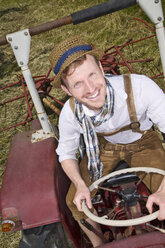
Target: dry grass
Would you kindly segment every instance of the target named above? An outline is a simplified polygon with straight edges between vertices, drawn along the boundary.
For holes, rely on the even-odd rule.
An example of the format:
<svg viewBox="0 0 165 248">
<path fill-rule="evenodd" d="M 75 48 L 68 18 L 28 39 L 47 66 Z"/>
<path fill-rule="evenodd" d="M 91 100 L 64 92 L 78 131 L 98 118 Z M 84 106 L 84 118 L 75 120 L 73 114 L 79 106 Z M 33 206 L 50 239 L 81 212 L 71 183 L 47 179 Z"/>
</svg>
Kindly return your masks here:
<svg viewBox="0 0 165 248">
<path fill-rule="evenodd" d="M 33 75 L 39 75 L 44 74 L 48 71 L 49 67 L 48 55 L 55 44 L 69 36 L 74 35 L 82 35 L 95 46 L 105 49 L 114 45 L 119 45 L 125 43 L 129 38 L 138 39 L 147 35 L 151 35 L 153 33 L 143 24 L 134 20 L 133 17 L 135 16 L 147 21 L 152 26 L 153 26 L 137 5 L 126 10 L 121 11 L 75 26 L 71 24 L 48 32 L 37 36 L 32 37 L 29 66 Z M 38 0 L 34 1 L 30 0 L 4 0 L 0 0 L 0 37 L 4 36 L 5 34 L 31 27 L 66 16 L 81 9 L 101 3 L 106 2 L 103 0 L 95 0 L 91 1 L 85 0 Z M 156 62 L 150 64 L 142 63 L 136 63 L 133 67 L 136 73 L 145 74 L 149 76 L 161 70 L 160 58 L 158 52 L 156 38 L 151 39 L 137 44 L 133 47 L 125 49 L 124 55 L 129 59 L 148 58 L 154 58 Z M 7 45 L 0 48 L 0 87 L 1 87 L 18 80 L 16 74 L 20 72 L 10 47 L 11 46 Z M 24 99 L 19 101 L 0 106 L 0 127 L 4 128 L 22 120 L 26 114 L 27 110 Z M 26 127 L 19 127 L 0 133 L 0 184 L 1 184 L 10 144 L 11 139 L 15 133 L 22 132 L 28 128 L 28 124 Z M 5 248 L 17 248 L 20 237 L 20 233 L 5 235 L 0 232 L 0 247 Z M 0 92 L 0 103 L 10 98 L 22 94 L 22 88 L 19 86 Z M 66 97 L 61 90 L 53 89 L 51 93 L 59 99 Z M 49 117 L 54 124 L 57 124 L 58 118 L 50 112 Z M 157 82 L 162 88 L 165 88 L 160 78 Z M 120 72 L 127 72 L 124 68 Z"/>
</svg>

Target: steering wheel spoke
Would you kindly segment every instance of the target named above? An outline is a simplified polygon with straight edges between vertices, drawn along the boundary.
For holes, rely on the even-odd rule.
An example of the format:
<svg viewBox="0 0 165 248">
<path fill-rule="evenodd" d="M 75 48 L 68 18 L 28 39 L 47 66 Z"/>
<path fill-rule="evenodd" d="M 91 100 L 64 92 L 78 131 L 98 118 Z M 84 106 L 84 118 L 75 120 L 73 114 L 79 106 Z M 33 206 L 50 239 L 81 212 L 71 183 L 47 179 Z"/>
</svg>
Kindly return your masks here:
<svg viewBox="0 0 165 248">
<path fill-rule="evenodd" d="M 98 185 L 98 189 L 100 189 L 111 192 L 118 194 L 121 196 L 122 196 L 122 192 L 119 190 L 115 190 L 110 188 L 99 186 Z"/>
<path fill-rule="evenodd" d="M 143 198 L 148 199 L 148 196 L 142 195 L 137 194 L 137 196 L 136 194 L 137 199 L 143 199 L 141 198 L 145 199 Z"/>
<path fill-rule="evenodd" d="M 139 179 L 138 183 L 137 181 L 135 188 L 136 186 L 136 190 L 140 184 L 144 179 L 148 173 L 145 172 L 143 176 L 142 175 L 141 179 Z"/>
</svg>

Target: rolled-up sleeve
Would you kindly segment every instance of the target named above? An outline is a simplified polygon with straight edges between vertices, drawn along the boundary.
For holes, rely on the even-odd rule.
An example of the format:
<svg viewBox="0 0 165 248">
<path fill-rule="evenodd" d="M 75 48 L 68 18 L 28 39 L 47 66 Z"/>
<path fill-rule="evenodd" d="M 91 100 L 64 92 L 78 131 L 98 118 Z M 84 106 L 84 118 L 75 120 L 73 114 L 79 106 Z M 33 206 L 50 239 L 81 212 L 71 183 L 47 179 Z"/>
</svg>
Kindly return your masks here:
<svg viewBox="0 0 165 248">
<path fill-rule="evenodd" d="M 59 161 L 62 162 L 63 160 L 70 159 L 76 159 L 76 154 L 79 144 L 79 140 L 80 136 L 81 128 L 77 121 L 76 120 L 72 111 L 69 105 L 69 101 L 67 101 L 64 106 L 61 112 L 59 119 L 59 142 L 56 151 L 59 156 Z"/>
<path fill-rule="evenodd" d="M 165 95 L 164 93 L 158 85 L 152 80 L 146 77 L 145 78 L 145 83 L 141 84 L 143 85 L 142 94 L 142 101 L 147 110 L 147 115 L 152 121 L 152 122 L 156 124 L 160 130 L 160 131 L 165 132 Z"/>
</svg>

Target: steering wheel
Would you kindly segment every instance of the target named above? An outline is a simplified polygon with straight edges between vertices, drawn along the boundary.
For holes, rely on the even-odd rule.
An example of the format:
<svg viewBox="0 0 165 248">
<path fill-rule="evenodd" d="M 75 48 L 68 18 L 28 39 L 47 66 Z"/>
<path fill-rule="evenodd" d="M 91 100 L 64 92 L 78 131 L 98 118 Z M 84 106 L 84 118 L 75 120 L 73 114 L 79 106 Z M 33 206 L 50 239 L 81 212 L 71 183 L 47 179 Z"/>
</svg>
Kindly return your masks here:
<svg viewBox="0 0 165 248">
<path fill-rule="evenodd" d="M 82 208 L 84 212 L 88 217 L 94 221 L 104 225 L 115 226 L 130 226 L 142 224 L 153 220 L 157 218 L 159 213 L 159 210 L 151 214 L 149 214 L 145 216 L 133 219 L 125 220 L 112 220 L 108 219 L 108 216 L 104 215 L 106 216 L 99 217 L 93 214 L 88 208 L 84 199 L 82 202 Z M 136 167 L 134 168 L 123 169 L 121 170 L 115 171 L 103 177 L 102 177 L 93 183 L 89 188 L 90 192 L 94 190 L 94 189 L 98 189 L 99 184 L 103 182 L 108 179 L 121 174 L 124 174 L 132 172 L 144 172 L 148 174 L 149 173 L 154 173 L 159 174 L 165 176 L 165 171 L 160 169 L 148 167 Z"/>
</svg>

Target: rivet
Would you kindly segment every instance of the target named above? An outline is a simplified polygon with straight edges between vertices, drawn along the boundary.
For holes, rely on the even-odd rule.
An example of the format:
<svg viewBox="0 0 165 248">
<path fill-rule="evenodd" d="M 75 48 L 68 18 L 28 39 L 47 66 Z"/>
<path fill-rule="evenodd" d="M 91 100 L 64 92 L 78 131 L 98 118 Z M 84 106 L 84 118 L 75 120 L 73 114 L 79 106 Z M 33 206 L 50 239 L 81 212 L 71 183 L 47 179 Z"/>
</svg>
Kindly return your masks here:
<svg viewBox="0 0 165 248">
<path fill-rule="evenodd" d="M 10 37 L 9 36 L 8 41 L 12 41 L 12 38 Z"/>
<path fill-rule="evenodd" d="M 163 19 L 160 17 L 158 17 L 157 20 L 160 21 Z"/>
<path fill-rule="evenodd" d="M 17 50 L 18 48 L 18 46 L 14 46 L 14 49 Z"/>
<path fill-rule="evenodd" d="M 23 65 L 24 64 L 21 60 L 20 63 L 20 65 Z"/>
<path fill-rule="evenodd" d="M 24 35 L 28 36 L 28 32 L 26 31 L 25 30 Z"/>
</svg>

